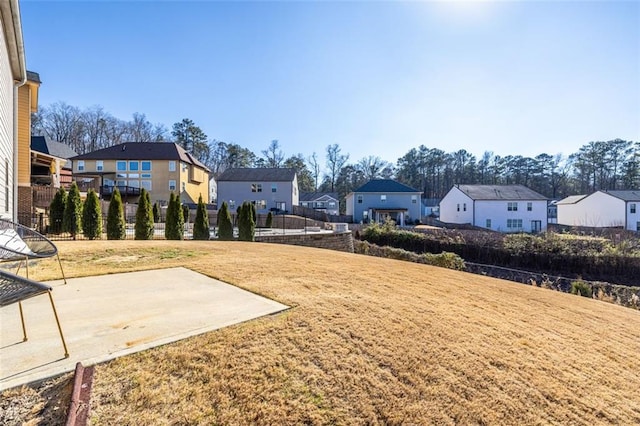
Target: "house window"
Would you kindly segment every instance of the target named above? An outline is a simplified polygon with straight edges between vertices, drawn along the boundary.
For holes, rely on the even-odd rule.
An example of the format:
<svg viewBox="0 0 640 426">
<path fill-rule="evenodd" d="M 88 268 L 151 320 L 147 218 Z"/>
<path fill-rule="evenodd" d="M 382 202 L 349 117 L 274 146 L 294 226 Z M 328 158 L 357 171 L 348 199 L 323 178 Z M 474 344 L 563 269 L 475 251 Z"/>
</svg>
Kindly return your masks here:
<svg viewBox="0 0 640 426">
<path fill-rule="evenodd" d="M 383 193 L 380 197 L 380 199 L 381 203 L 385 203 L 387 199 L 386 195 L 384 194 Z"/>
<path fill-rule="evenodd" d="M 132 173 L 128 174 L 128 176 L 129 178 L 133 178 L 137 179 L 141 176 L 137 173 Z"/>
<path fill-rule="evenodd" d="M 85 170 L 85 164 L 84 160 L 78 160 L 77 164 L 77 168 L 78 172 L 81 172 Z"/>
<path fill-rule="evenodd" d="M 176 161 L 169 161 L 169 172 L 175 172 L 176 170 Z"/>
<path fill-rule="evenodd" d="M 460 209 L 460 204 L 457 204 L 457 210 L 459 213 Z"/>
<path fill-rule="evenodd" d="M 104 169 L 104 165 L 102 160 L 98 160 L 97 162 L 96 160 L 96 171 L 103 171 Z"/>
<path fill-rule="evenodd" d="M 630 206 L 630 213 L 635 214 L 636 212 L 636 203 L 631 203 Z"/>
<path fill-rule="evenodd" d="M 507 228 L 510 229 L 521 229 L 522 227 L 522 219 L 508 219 L 507 222 Z"/>
<path fill-rule="evenodd" d="M 271 191 L 272 193 L 276 193 L 277 191 L 277 184 L 273 183 L 271 186 Z"/>
<path fill-rule="evenodd" d="M 463 205 L 463 211 L 467 211 L 467 206 L 465 202 Z"/>
<path fill-rule="evenodd" d="M 176 189 L 176 180 L 169 180 L 169 190 L 171 191 L 175 191 Z"/>
<path fill-rule="evenodd" d="M 411 198 L 411 200 L 412 204 L 416 204 L 417 202 L 417 197 L 416 195 L 412 195 Z"/>
<path fill-rule="evenodd" d="M 141 170 L 144 171 L 151 171 L 152 169 L 152 162 L 150 161 L 141 161 Z"/>
<path fill-rule="evenodd" d="M 307 202 L 301 202 L 301 204 L 303 207 L 307 207 Z"/>
<path fill-rule="evenodd" d="M 116 164 L 116 170 L 119 171 L 126 171 L 127 169 L 126 161 L 117 161 Z"/>
<path fill-rule="evenodd" d="M 231 209 L 235 209 L 235 201 L 233 200 L 229 200 L 229 208 Z"/>
<path fill-rule="evenodd" d="M 491 219 L 486 219 L 486 225 L 485 227 L 489 229 L 491 229 Z"/>
<path fill-rule="evenodd" d="M 152 189 L 152 181 L 150 180 L 141 180 L 140 182 L 140 186 L 146 190 L 149 191 L 153 190 Z"/>
<path fill-rule="evenodd" d="M 181 191 L 185 191 L 186 189 L 186 184 L 187 183 L 183 182 L 181 184 Z"/>
<path fill-rule="evenodd" d="M 331 201 L 328 203 L 329 207 L 334 208 L 335 206 L 335 202 Z"/>
<path fill-rule="evenodd" d="M 636 225 L 636 231 L 640 231 L 640 222 L 637 222 Z"/>
<path fill-rule="evenodd" d="M 188 168 L 188 165 L 185 163 L 181 163 L 182 172 L 187 172 Z"/>
<path fill-rule="evenodd" d="M 152 177 L 153 176 L 149 173 L 143 173 L 140 175 L 142 178 L 146 178 L 148 179 Z"/>
<path fill-rule="evenodd" d="M 508 202 L 507 210 L 510 211 L 517 211 L 518 209 L 518 203 L 516 202 Z"/>
<path fill-rule="evenodd" d="M 362 204 L 363 202 L 363 197 L 362 195 L 358 195 L 357 198 L 357 202 L 358 204 Z"/>
<path fill-rule="evenodd" d="M 262 184 L 256 183 L 252 183 L 251 186 L 251 192 L 257 193 L 261 193 L 262 191 Z"/>
<path fill-rule="evenodd" d="M 129 171 L 138 171 L 139 169 L 139 162 L 137 161 L 129 161 Z"/>
<path fill-rule="evenodd" d="M 128 182 L 128 186 L 131 187 L 136 188 L 140 188 L 140 181 L 136 180 L 129 180 Z"/>
<path fill-rule="evenodd" d="M 258 200 L 254 202 L 256 209 L 266 209 L 266 200 Z"/>
<path fill-rule="evenodd" d="M 527 211 L 532 211 L 532 202 L 527 202 Z"/>
</svg>

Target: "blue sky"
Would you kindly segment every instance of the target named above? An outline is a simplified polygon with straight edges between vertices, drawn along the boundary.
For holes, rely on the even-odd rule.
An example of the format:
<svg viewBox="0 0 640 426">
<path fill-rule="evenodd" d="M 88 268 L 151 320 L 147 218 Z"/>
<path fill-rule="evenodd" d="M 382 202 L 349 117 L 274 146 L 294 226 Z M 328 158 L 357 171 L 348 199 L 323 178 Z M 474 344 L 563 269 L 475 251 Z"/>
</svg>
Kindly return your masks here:
<svg viewBox="0 0 640 426">
<path fill-rule="evenodd" d="M 591 140 L 623 139 L 640 141 L 640 2 L 592 1 L 542 2 L 356 2 L 68 1 L 20 0 L 28 68 L 41 74 L 40 104 L 62 101 L 83 108 L 99 104 L 116 117 L 129 120 L 134 112 L 144 113 L 151 122 L 170 125 L 188 116 L 211 138 L 239 144 L 258 154 L 277 138 L 286 155 L 319 153 L 323 156 L 326 145 L 337 143 L 353 162 L 372 154 L 392 162 L 421 144 L 450 152 L 463 148 L 479 157 L 486 149 L 500 155 L 570 154 Z"/>
</svg>

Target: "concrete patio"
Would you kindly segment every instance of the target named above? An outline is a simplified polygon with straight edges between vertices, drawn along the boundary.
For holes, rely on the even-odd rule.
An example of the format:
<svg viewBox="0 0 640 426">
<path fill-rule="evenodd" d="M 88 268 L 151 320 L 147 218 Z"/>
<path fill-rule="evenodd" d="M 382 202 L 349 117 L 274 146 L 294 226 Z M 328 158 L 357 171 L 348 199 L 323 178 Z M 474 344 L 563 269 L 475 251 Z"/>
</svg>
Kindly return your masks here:
<svg viewBox="0 0 640 426">
<path fill-rule="evenodd" d="M 286 310 L 287 306 L 184 268 L 156 270 L 68 279 L 67 286 L 60 281 L 47 283 L 54 288 L 53 296 L 69 351 L 69 358 L 64 358 L 64 352 L 48 297 L 43 295 L 22 302 L 29 341 L 23 342 L 18 304 L 11 305 L 0 309 L 0 391 L 61 374 L 73 370 L 77 362 L 91 365 L 238 323 Z"/>
</svg>

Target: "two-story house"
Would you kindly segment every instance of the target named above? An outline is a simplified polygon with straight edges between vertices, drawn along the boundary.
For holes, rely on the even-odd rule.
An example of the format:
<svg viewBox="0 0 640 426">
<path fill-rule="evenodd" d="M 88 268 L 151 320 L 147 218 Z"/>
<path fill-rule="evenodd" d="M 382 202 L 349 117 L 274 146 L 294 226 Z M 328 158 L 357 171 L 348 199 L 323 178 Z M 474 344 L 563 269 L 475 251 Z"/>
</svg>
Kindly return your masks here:
<svg viewBox="0 0 640 426">
<path fill-rule="evenodd" d="M 547 230 L 547 198 L 540 194 L 522 185 L 454 185 L 440 202 L 440 220 L 446 223 L 467 224 L 503 232 L 537 232 Z"/>
<path fill-rule="evenodd" d="M 640 232 L 640 190 L 611 190 L 609 191 L 597 191 L 588 195 L 569 196 L 557 203 L 557 220 L 559 224 L 574 226 L 597 227 L 617 227 Z"/>
<path fill-rule="evenodd" d="M 15 220 L 17 215 L 17 184 L 16 167 L 18 160 L 18 139 L 20 135 L 17 120 L 19 107 L 18 100 L 18 92 L 20 87 L 26 84 L 27 78 L 24 43 L 21 24 L 18 0 L 2 0 L 0 4 L 0 217 Z"/>
<path fill-rule="evenodd" d="M 217 179 L 217 204 L 219 209 L 225 201 L 231 211 L 235 211 L 243 202 L 248 201 L 255 205 L 257 213 L 264 214 L 270 211 L 277 212 L 291 212 L 293 206 L 299 204 L 298 184 L 295 169 L 287 168 L 232 168 L 224 171 Z"/>
<path fill-rule="evenodd" d="M 398 225 L 402 226 L 421 219 L 421 192 L 402 183 L 389 179 L 375 179 L 369 181 L 346 196 L 346 214 L 352 216 L 354 222 L 370 223 L 370 221 L 383 222 L 387 219 L 394 220 Z"/>
<path fill-rule="evenodd" d="M 99 191 L 101 197 L 109 199 L 116 186 L 124 199 L 135 203 L 142 187 L 148 191 L 152 202 L 158 201 L 162 204 L 168 202 L 171 191 L 179 196 L 182 203 L 196 203 L 201 194 L 205 203 L 209 203 L 209 169 L 178 144 L 166 142 L 128 142 L 73 157 L 73 177 L 80 183 L 84 183 L 85 188 L 92 187 Z"/>
<path fill-rule="evenodd" d="M 310 193 L 301 193 L 299 198 L 300 206 L 312 209 L 331 215 L 339 215 L 339 197 L 337 193 L 333 192 L 324 193 L 320 192 L 312 192 Z"/>
</svg>

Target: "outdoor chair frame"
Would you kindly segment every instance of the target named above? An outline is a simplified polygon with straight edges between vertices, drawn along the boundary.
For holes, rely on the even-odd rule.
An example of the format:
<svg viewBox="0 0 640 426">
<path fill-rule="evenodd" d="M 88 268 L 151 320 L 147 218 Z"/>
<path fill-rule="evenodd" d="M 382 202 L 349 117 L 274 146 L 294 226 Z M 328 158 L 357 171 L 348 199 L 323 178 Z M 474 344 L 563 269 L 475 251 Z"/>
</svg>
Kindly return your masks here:
<svg viewBox="0 0 640 426">
<path fill-rule="evenodd" d="M 69 354 L 53 299 L 52 294 L 52 288 L 44 284 L 1 270 L 0 271 L 0 307 L 18 303 L 23 333 L 23 342 L 28 340 L 23 312 L 22 301 L 46 293 L 48 294 L 64 350 L 64 357 L 68 358 Z"/>
<path fill-rule="evenodd" d="M 26 269 L 26 277 L 29 278 L 29 259 L 41 259 L 56 256 L 61 270 L 63 282 L 67 283 L 62 266 L 57 248 L 51 241 L 41 234 L 27 227 L 7 219 L 0 218 L 0 261 L 19 261 L 18 268 L 16 274 L 20 269 L 23 261 Z"/>
</svg>

